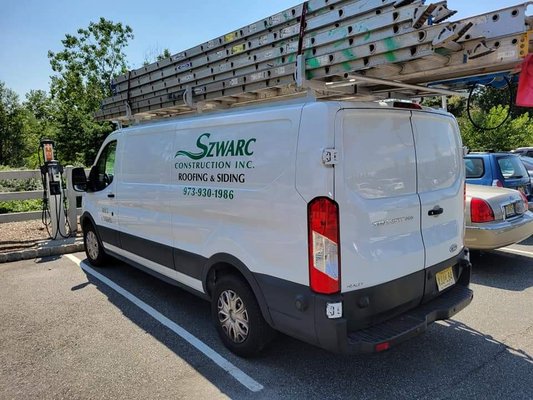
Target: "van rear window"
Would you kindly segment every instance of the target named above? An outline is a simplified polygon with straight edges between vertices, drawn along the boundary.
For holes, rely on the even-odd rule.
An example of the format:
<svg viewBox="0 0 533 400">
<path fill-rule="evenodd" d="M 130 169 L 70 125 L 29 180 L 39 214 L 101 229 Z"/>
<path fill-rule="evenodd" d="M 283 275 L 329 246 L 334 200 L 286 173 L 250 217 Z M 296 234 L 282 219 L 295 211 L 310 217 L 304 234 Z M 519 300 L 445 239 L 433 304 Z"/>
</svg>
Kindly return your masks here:
<svg viewBox="0 0 533 400">
<path fill-rule="evenodd" d="M 465 161 L 466 178 L 480 178 L 485 174 L 483 159 L 479 158 L 466 158 Z"/>
</svg>

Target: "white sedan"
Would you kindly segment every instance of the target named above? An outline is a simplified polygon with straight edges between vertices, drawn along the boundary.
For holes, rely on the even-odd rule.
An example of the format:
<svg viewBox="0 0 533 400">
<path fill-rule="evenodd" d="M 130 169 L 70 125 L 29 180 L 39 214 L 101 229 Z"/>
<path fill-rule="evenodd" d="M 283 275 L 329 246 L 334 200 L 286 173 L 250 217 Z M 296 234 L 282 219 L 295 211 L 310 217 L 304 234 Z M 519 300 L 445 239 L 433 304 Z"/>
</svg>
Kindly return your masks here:
<svg viewBox="0 0 533 400">
<path fill-rule="evenodd" d="M 525 196 L 517 190 L 489 186 L 466 184 L 466 201 L 465 214 L 466 228 L 465 243 L 466 247 L 476 250 L 487 250 L 499 248 L 520 242 L 533 234 L 533 215 L 528 209 L 528 202 Z"/>
</svg>

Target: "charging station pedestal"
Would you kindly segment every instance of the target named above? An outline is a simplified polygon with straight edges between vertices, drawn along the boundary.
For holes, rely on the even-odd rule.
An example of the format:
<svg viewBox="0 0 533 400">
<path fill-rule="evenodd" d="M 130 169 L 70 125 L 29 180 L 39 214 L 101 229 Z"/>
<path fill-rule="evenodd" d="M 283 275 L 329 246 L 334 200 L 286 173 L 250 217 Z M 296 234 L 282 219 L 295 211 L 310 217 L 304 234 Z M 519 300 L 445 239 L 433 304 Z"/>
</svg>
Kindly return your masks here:
<svg viewBox="0 0 533 400">
<path fill-rule="evenodd" d="M 52 239 L 62 238 L 67 237 L 65 211 L 64 213 L 62 178 L 63 167 L 54 159 L 54 153 L 53 148 L 54 142 L 50 140 L 44 139 L 40 141 L 43 150 L 44 160 L 44 165 L 41 166 L 41 172 L 45 178 L 43 182 L 45 185 L 46 201 L 49 208 L 51 231 L 50 232 Z"/>
</svg>

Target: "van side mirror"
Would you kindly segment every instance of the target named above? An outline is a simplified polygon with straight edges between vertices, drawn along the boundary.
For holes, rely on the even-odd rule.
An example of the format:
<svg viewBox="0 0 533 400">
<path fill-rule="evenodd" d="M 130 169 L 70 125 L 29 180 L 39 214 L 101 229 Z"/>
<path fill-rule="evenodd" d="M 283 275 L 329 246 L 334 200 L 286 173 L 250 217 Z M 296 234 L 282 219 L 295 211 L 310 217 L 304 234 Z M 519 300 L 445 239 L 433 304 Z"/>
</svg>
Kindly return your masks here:
<svg viewBox="0 0 533 400">
<path fill-rule="evenodd" d="M 84 168 L 80 167 L 72 169 L 72 186 L 75 191 L 79 192 L 83 192 L 87 191 L 87 179 Z"/>
</svg>

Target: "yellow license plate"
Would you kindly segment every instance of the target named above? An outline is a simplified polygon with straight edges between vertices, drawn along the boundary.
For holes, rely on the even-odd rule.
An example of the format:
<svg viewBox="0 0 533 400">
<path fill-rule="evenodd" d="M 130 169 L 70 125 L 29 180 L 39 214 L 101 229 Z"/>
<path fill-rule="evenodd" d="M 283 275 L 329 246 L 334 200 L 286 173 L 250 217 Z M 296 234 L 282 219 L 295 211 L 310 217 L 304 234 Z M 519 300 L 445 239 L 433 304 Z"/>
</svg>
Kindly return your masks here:
<svg viewBox="0 0 533 400">
<path fill-rule="evenodd" d="M 515 215 L 515 209 L 514 204 L 508 204 L 504 206 L 505 218 L 511 217 Z"/>
<path fill-rule="evenodd" d="M 449 267 L 441 271 L 436 274 L 436 283 L 437 281 L 438 290 L 441 291 L 455 284 L 455 280 L 452 267 Z"/>
</svg>

